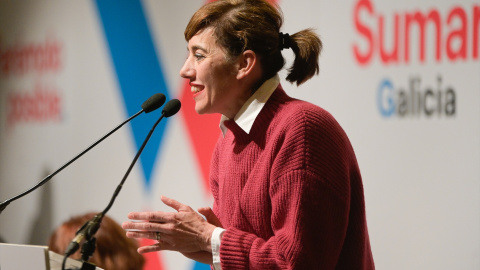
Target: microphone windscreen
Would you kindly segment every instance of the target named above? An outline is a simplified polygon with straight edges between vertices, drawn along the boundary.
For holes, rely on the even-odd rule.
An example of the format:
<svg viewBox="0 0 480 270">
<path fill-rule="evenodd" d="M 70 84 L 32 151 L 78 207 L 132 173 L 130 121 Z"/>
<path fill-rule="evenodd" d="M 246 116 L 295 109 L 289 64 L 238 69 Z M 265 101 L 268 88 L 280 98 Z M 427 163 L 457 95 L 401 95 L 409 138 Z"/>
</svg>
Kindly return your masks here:
<svg viewBox="0 0 480 270">
<path fill-rule="evenodd" d="M 172 99 L 166 104 L 162 111 L 162 113 L 165 117 L 169 117 L 174 115 L 175 114 L 180 110 L 181 106 L 181 102 L 177 99 Z"/>
<path fill-rule="evenodd" d="M 157 93 L 153 95 L 143 103 L 141 107 L 146 112 L 144 113 L 148 113 L 157 109 L 161 107 L 165 102 L 166 98 L 164 94 L 160 93 Z"/>
</svg>

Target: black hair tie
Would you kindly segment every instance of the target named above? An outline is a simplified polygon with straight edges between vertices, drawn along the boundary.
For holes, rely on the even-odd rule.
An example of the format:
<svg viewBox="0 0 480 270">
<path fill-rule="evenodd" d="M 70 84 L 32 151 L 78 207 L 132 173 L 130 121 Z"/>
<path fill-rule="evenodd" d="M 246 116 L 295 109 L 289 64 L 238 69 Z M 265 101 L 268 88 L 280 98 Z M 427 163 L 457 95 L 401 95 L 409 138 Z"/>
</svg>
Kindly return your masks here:
<svg viewBox="0 0 480 270">
<path fill-rule="evenodd" d="M 288 33 L 283 34 L 285 33 L 280 32 L 279 35 L 279 46 L 280 50 L 287 49 L 291 48 L 292 46 L 292 40 L 289 35 Z"/>
</svg>

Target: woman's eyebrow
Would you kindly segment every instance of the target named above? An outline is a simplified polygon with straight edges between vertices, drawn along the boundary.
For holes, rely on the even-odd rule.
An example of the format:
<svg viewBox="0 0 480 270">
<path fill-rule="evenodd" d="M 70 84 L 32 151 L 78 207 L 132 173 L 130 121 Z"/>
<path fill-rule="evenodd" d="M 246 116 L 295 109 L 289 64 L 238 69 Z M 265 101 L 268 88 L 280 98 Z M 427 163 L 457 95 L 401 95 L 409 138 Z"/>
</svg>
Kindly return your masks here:
<svg viewBox="0 0 480 270">
<path fill-rule="evenodd" d="M 194 45 L 191 47 L 192 51 L 199 50 L 203 50 L 201 51 L 207 52 L 207 50 L 203 47 L 199 45 Z M 191 51 L 190 50 L 187 46 L 187 51 Z"/>
</svg>

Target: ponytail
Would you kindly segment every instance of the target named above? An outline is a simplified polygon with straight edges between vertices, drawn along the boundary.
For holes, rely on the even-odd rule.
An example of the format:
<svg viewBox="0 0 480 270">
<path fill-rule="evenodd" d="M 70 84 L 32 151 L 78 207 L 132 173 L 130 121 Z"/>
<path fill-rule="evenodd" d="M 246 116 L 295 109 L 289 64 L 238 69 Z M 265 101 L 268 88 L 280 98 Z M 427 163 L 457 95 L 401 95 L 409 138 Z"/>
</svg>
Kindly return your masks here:
<svg viewBox="0 0 480 270">
<path fill-rule="evenodd" d="M 298 84 L 297 86 L 303 83 L 319 73 L 319 65 L 318 61 L 322 48 L 322 42 L 316 33 L 311 29 L 306 29 L 291 35 L 289 44 L 295 55 L 294 61 L 292 65 L 288 70 L 289 72 L 286 78 L 287 81 Z"/>
</svg>

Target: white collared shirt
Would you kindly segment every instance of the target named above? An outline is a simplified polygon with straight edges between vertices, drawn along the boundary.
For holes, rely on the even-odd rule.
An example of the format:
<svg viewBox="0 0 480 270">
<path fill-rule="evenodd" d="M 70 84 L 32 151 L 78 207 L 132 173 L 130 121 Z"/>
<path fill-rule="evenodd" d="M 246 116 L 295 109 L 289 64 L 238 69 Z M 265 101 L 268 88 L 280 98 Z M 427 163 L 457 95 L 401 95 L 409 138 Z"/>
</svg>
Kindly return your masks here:
<svg viewBox="0 0 480 270">
<path fill-rule="evenodd" d="M 234 119 L 238 126 L 244 130 L 248 135 L 250 131 L 256 118 L 260 112 L 271 95 L 278 86 L 280 82 L 280 79 L 278 75 L 276 75 L 264 82 L 258 90 L 248 99 L 235 116 Z M 224 125 L 224 121 L 230 120 L 227 116 L 222 115 L 220 122 L 220 128 L 224 137 L 228 129 Z"/>
<path fill-rule="evenodd" d="M 248 135 L 257 117 L 267 101 L 278 86 L 280 82 L 278 74 L 263 83 L 261 87 L 251 96 L 241 108 L 234 118 L 234 120 L 240 128 L 242 128 Z M 214 229 L 211 237 L 211 241 L 213 261 L 213 268 L 216 270 L 222 270 L 220 260 L 220 252 L 221 238 L 225 230 L 225 229 L 218 227 Z M 224 126 L 224 121 L 231 120 L 223 114 L 220 121 L 220 127 L 224 137 L 228 129 Z"/>
</svg>

